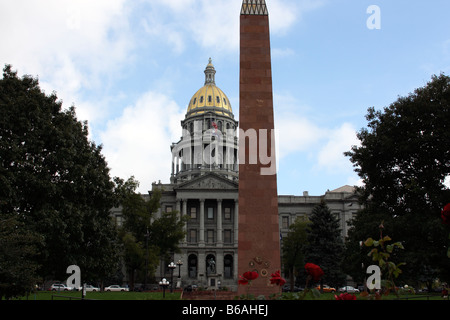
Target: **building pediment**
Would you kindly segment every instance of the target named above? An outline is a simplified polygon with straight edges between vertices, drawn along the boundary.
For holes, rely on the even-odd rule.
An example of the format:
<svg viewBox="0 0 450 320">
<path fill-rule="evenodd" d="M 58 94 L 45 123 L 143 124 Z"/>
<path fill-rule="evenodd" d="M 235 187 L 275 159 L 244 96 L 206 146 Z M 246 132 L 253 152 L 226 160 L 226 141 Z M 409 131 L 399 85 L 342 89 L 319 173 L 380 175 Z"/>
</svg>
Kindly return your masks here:
<svg viewBox="0 0 450 320">
<path fill-rule="evenodd" d="M 186 190 L 238 190 L 238 183 L 229 180 L 214 173 L 209 173 L 202 176 L 186 182 L 182 184 L 175 188 L 177 191 Z"/>
</svg>

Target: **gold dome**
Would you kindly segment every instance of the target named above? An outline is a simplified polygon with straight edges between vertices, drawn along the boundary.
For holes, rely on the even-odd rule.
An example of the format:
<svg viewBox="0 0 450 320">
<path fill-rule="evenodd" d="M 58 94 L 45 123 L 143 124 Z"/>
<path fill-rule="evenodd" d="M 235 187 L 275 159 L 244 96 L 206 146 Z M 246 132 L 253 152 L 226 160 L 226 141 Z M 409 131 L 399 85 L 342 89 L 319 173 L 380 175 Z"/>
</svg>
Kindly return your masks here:
<svg viewBox="0 0 450 320">
<path fill-rule="evenodd" d="M 205 70 L 205 85 L 194 94 L 189 103 L 186 117 L 201 115 L 207 112 L 213 112 L 219 115 L 234 118 L 230 101 L 223 91 L 215 85 L 215 69 L 210 58 L 207 66 Z"/>
</svg>

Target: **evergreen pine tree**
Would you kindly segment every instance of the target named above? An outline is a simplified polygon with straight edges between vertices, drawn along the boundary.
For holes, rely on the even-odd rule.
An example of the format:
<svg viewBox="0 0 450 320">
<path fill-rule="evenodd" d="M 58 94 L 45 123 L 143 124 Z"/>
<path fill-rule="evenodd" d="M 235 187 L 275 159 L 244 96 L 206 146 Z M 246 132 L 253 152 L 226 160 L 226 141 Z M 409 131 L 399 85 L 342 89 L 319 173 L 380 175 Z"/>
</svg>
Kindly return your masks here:
<svg viewBox="0 0 450 320">
<path fill-rule="evenodd" d="M 344 245 L 341 237 L 338 218 L 334 217 L 325 202 L 323 201 L 314 208 L 310 218 L 311 222 L 307 231 L 307 238 L 308 240 L 305 254 L 306 258 L 306 262 L 317 264 L 321 267 L 325 274 L 322 279 L 324 283 L 334 287 L 339 286 L 345 281 L 345 275 L 341 270 L 341 261 L 344 250 Z"/>
</svg>

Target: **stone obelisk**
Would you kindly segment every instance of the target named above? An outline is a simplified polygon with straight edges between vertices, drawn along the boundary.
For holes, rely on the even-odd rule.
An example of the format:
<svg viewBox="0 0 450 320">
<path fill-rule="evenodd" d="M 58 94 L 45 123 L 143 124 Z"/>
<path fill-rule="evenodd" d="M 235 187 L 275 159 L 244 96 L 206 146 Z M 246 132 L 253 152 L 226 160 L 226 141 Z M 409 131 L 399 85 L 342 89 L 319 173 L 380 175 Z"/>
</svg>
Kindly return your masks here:
<svg viewBox="0 0 450 320">
<path fill-rule="evenodd" d="M 243 0 L 240 19 L 240 119 L 239 180 L 239 224 L 238 247 L 238 272 L 241 276 L 248 271 L 256 271 L 259 275 L 258 279 L 252 282 L 249 293 L 257 296 L 264 294 L 267 298 L 270 294 L 279 292 L 279 288 L 270 283 L 271 274 L 280 269 L 280 241 L 278 209 L 277 183 L 275 156 L 274 120 L 272 82 L 270 36 L 268 10 L 264 0 Z M 246 294 L 248 287 L 239 285 L 239 294 Z"/>
</svg>

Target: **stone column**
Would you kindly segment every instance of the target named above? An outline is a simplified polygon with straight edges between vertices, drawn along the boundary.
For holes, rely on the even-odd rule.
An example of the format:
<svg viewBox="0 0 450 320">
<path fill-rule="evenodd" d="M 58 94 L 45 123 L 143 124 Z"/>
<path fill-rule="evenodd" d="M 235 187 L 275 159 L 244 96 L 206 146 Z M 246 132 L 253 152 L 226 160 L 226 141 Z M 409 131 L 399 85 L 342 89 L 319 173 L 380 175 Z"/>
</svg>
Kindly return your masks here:
<svg viewBox="0 0 450 320">
<path fill-rule="evenodd" d="M 175 210 L 178 212 L 177 215 L 178 219 L 180 219 L 181 215 L 181 201 L 182 201 L 181 199 L 177 199 L 176 202 L 176 206 Z"/>
<path fill-rule="evenodd" d="M 182 199 L 182 209 L 181 216 L 184 217 L 187 215 L 187 205 L 188 199 L 184 199 L 183 201 Z M 185 236 L 183 242 L 183 243 L 187 243 L 187 223 L 186 221 L 183 227 L 183 231 L 185 232 Z"/>
<path fill-rule="evenodd" d="M 204 247 L 205 245 L 205 204 L 205 199 L 200 199 L 200 218 L 199 237 L 199 246 L 200 246 Z"/>
<path fill-rule="evenodd" d="M 217 199 L 217 245 L 218 247 L 222 247 L 223 245 L 223 240 L 222 213 L 222 199 Z"/>
</svg>

